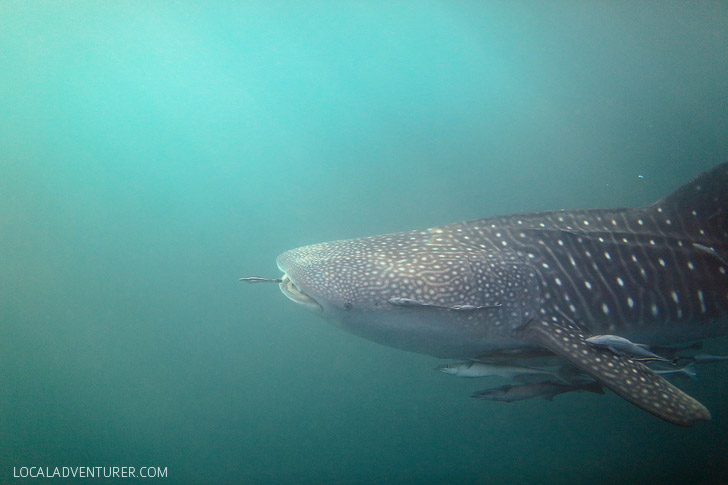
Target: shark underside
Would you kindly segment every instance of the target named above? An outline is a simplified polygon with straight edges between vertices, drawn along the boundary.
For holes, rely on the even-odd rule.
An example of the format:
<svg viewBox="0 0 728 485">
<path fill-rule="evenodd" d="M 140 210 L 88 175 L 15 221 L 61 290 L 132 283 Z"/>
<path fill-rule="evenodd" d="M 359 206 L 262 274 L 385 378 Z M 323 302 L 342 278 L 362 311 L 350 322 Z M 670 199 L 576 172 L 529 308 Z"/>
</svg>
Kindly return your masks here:
<svg viewBox="0 0 728 485">
<path fill-rule="evenodd" d="M 609 334 L 648 346 L 671 346 L 728 334 L 728 164 L 719 165 L 653 205 L 641 208 L 568 210 L 494 217 L 422 230 L 305 246 L 282 253 L 276 261 L 284 274 L 279 285 L 287 297 L 355 334 L 389 346 L 444 358 L 478 359 L 486 355 L 500 355 L 503 362 L 513 363 L 522 356 L 519 348 L 557 358 L 632 403 L 662 419 L 686 427 L 711 416 L 703 405 L 658 375 L 639 359 L 587 343 L 589 337 Z"/>
</svg>

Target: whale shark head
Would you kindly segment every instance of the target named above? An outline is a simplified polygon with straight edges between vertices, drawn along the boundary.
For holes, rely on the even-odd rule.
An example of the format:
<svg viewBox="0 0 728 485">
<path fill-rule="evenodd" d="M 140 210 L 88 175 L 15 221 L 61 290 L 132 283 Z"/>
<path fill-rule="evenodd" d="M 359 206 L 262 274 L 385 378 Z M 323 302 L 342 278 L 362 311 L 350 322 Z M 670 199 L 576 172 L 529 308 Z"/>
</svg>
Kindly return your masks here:
<svg viewBox="0 0 728 485">
<path fill-rule="evenodd" d="M 538 294 L 533 273 L 529 273 L 519 261 L 505 259 L 500 252 L 471 249 L 448 239 L 447 231 L 437 228 L 432 230 L 414 231 L 310 245 L 290 250 L 278 256 L 277 265 L 284 274 L 280 287 L 286 297 L 350 332 L 388 346 L 439 356 L 456 357 L 473 357 L 488 349 L 510 344 L 512 330 L 531 318 L 537 304 Z"/>
<path fill-rule="evenodd" d="M 368 259 L 362 252 L 355 249 L 352 241 L 337 241 L 310 245 L 290 250 L 278 256 L 276 261 L 279 269 L 284 273 L 280 287 L 283 294 L 296 303 L 313 312 L 332 320 L 352 312 L 369 312 L 377 310 L 376 304 L 382 293 L 375 281 L 378 273 L 376 262 Z"/>
</svg>

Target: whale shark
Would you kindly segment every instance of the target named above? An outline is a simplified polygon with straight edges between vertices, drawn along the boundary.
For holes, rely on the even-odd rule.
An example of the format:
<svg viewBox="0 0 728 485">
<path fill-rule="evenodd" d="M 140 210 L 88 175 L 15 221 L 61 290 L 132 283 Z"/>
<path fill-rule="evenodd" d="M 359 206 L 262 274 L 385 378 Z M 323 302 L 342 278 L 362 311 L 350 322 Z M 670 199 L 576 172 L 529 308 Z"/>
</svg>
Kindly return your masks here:
<svg viewBox="0 0 728 485">
<path fill-rule="evenodd" d="M 726 335 L 728 324 L 728 162 L 701 175 L 664 198 L 646 207 L 628 208 L 565 210 L 497 216 L 420 230 L 314 244 L 286 251 L 276 258 L 283 277 L 274 280 L 289 299 L 351 333 L 393 348 L 453 359 L 488 360 L 485 356 L 501 353 L 553 355 L 636 406 L 670 423 L 686 427 L 711 418 L 709 409 L 631 356 L 587 343 L 589 337 L 608 334 L 651 346 L 672 346 Z"/>
</svg>

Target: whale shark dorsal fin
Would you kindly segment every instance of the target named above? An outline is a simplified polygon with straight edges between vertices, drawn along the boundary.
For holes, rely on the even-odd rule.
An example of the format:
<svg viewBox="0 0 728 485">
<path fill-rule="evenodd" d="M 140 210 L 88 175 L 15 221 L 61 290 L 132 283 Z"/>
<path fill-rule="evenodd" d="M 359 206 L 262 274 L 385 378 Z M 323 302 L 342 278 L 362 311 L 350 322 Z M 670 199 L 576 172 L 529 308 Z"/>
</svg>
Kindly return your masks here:
<svg viewBox="0 0 728 485">
<path fill-rule="evenodd" d="M 710 419 L 710 412 L 699 402 L 662 378 L 645 366 L 626 357 L 617 355 L 608 350 L 591 346 L 585 340 L 588 336 L 573 322 L 555 316 L 555 320 L 535 320 L 519 331 L 522 337 L 530 343 L 542 346 L 557 354 L 623 398 L 637 406 L 666 421 L 682 426 L 691 426 L 697 422 Z"/>
</svg>

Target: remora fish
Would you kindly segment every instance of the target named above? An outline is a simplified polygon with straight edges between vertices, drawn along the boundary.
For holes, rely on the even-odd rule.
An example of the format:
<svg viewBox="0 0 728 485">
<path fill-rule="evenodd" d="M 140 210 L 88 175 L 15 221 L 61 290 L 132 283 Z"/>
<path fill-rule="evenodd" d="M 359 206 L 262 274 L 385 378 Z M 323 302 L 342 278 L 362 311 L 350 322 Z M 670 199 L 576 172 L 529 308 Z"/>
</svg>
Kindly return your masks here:
<svg viewBox="0 0 728 485">
<path fill-rule="evenodd" d="M 288 298 L 355 334 L 391 347 L 453 359 L 475 359 L 494 350 L 523 347 L 548 349 L 623 398 L 662 419 L 684 427 L 710 418 L 710 412 L 701 404 L 637 361 L 588 344 L 585 339 L 593 335 L 614 334 L 652 346 L 677 344 L 728 334 L 728 214 L 728 164 L 721 164 L 651 206 L 640 208 L 569 210 L 494 217 L 421 230 L 310 245 L 285 252 L 276 258 L 279 269 L 284 272 L 280 288 Z"/>
<path fill-rule="evenodd" d="M 528 399 L 536 397 L 541 397 L 550 400 L 556 395 L 568 392 L 579 391 L 585 391 L 603 394 L 602 385 L 595 381 L 581 385 L 570 385 L 554 382 L 547 382 L 519 385 L 505 385 L 500 387 L 478 391 L 472 394 L 471 397 L 496 401 L 507 402 L 511 402 Z"/>
<path fill-rule="evenodd" d="M 697 371 L 695 363 L 691 363 L 679 368 L 664 369 L 662 368 L 653 368 L 654 372 L 660 375 L 681 375 L 689 377 L 693 379 L 697 377 Z"/>
<path fill-rule="evenodd" d="M 692 361 L 696 363 L 700 364 L 722 362 L 728 360 L 728 356 L 720 356 L 700 353 L 687 358 L 694 360 Z"/>
<path fill-rule="evenodd" d="M 522 376 L 529 376 L 533 375 L 548 376 L 558 379 L 558 376 L 553 372 L 534 368 L 491 363 L 485 362 L 470 361 L 466 362 L 452 363 L 439 365 L 435 369 L 447 374 L 455 375 L 459 377 L 475 378 L 486 377 L 500 377 L 506 379 L 513 379 Z"/>
<path fill-rule="evenodd" d="M 642 359 L 651 359 L 663 361 L 669 360 L 650 351 L 646 345 L 642 344 L 637 344 L 632 342 L 626 338 L 614 335 L 597 335 L 585 339 L 586 342 L 594 346 L 606 348 L 616 354 L 621 355 L 635 357 Z"/>
</svg>

